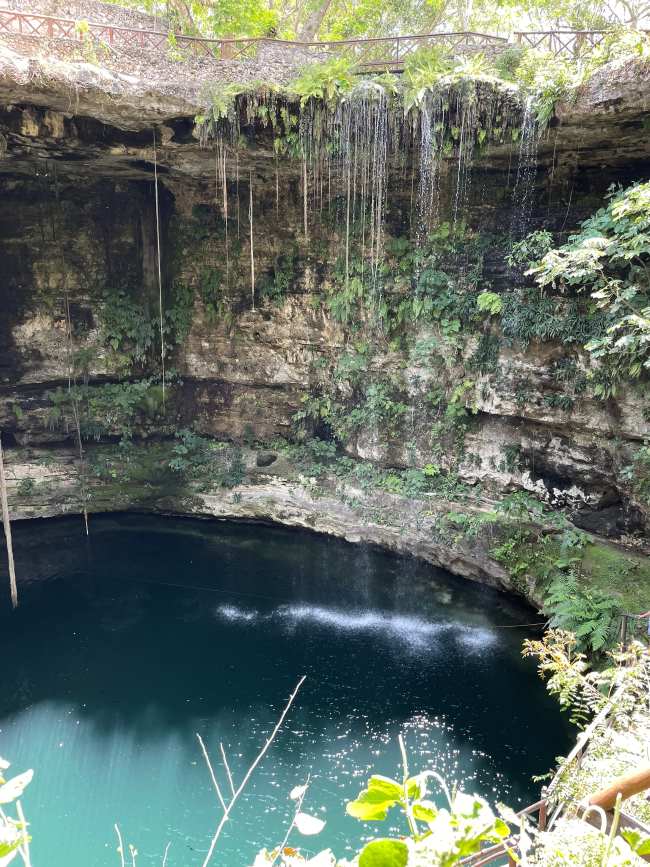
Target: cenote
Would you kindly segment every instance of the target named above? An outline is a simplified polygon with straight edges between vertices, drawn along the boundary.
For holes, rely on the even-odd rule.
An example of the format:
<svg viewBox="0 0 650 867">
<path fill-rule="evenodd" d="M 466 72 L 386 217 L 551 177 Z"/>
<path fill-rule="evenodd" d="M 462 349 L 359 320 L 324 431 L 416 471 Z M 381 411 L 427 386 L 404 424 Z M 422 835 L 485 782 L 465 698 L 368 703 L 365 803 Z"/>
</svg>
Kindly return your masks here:
<svg viewBox="0 0 650 867">
<path fill-rule="evenodd" d="M 357 795 L 370 771 L 395 775 L 399 759 L 396 737 L 402 732 L 417 769 L 434 768 L 465 789 L 516 806 L 535 800 L 540 787 L 531 776 L 545 773 L 570 742 L 571 732 L 530 663 L 520 658 L 521 641 L 535 632 L 522 626 L 539 617 L 512 598 L 414 561 L 306 533 L 271 527 L 125 515 L 93 517 L 90 538 L 85 538 L 78 518 L 16 525 L 14 542 L 21 581 L 21 605 L 14 615 L 3 609 L 0 633 L 5 668 L 0 699 L 0 753 L 11 757 L 13 770 L 36 769 L 24 804 L 35 829 L 32 851 L 35 864 L 64 864 L 68 867 L 100 867 L 116 863 L 114 822 L 138 849 L 138 865 L 158 865 L 169 841 L 168 867 L 201 864 L 220 812 L 195 734 L 201 733 L 217 765 L 219 742 L 223 742 L 238 780 L 262 744 L 301 674 L 307 678 L 285 725 L 252 780 L 220 842 L 218 863 L 235 867 L 251 864 L 259 847 L 279 844 L 292 814 L 289 790 L 310 776 L 307 808 L 327 822 L 313 850 L 330 846 L 343 856 L 377 830 L 345 815 L 345 802 Z"/>
</svg>

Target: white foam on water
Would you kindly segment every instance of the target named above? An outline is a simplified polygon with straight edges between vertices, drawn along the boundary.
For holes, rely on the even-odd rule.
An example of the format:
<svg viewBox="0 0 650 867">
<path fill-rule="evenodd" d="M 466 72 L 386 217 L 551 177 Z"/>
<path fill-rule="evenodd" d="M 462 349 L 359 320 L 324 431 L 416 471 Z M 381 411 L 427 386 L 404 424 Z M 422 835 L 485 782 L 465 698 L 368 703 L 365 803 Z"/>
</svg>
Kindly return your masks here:
<svg viewBox="0 0 650 867">
<path fill-rule="evenodd" d="M 224 604 L 219 606 L 216 611 L 218 615 L 227 620 L 236 622 L 237 621 L 252 622 L 260 619 L 260 614 L 255 610 L 247 610 L 231 605 Z"/>
<path fill-rule="evenodd" d="M 293 624 L 308 623 L 330 626 L 340 631 L 358 632 L 363 631 L 374 631 L 388 634 L 410 644 L 423 644 L 447 630 L 448 624 L 434 623 L 406 615 L 392 615 L 374 611 L 358 612 L 347 612 L 342 610 L 317 606 L 300 605 L 294 606 L 284 606 L 278 610 L 284 620 Z"/>
<path fill-rule="evenodd" d="M 494 631 L 481 627 L 470 627 L 458 625 L 454 627 L 456 633 L 454 638 L 467 650 L 479 652 L 494 645 L 497 641 L 497 637 Z"/>
<path fill-rule="evenodd" d="M 376 611 L 351 611 L 307 604 L 279 606 L 266 615 L 255 609 L 247 609 L 224 603 L 215 610 L 217 615 L 231 622 L 253 623 L 278 620 L 288 629 L 294 629 L 298 626 L 312 624 L 329 627 L 341 632 L 376 632 L 413 647 L 431 647 L 442 635 L 450 635 L 468 650 L 478 652 L 496 643 L 496 636 L 490 629 L 445 622 L 434 622 L 410 615 L 388 614 Z"/>
</svg>

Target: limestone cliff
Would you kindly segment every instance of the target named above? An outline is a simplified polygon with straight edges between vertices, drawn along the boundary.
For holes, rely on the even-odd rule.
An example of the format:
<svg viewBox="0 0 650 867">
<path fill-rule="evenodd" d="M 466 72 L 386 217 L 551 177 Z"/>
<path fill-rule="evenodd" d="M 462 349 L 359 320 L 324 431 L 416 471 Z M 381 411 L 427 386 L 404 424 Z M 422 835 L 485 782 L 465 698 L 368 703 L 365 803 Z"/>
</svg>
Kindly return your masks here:
<svg viewBox="0 0 650 867">
<path fill-rule="evenodd" d="M 436 225 L 435 271 L 449 292 L 471 297 L 466 314 L 443 308 L 427 321 L 401 313 L 417 258 L 417 206 L 422 154 L 413 144 L 385 159 L 381 250 L 372 266 L 381 274 L 383 319 L 378 323 L 341 273 L 342 256 L 363 270 L 363 246 L 350 246 L 350 207 L 343 164 L 308 175 L 304 160 L 291 158 L 285 127 L 279 149 L 262 111 L 252 118 L 241 107 L 237 145 L 200 146 L 193 118 L 206 107 L 205 86 L 216 77 L 254 79 L 262 68 L 277 81 L 285 80 L 297 59 L 261 58 L 249 65 L 200 59 L 128 67 L 123 58 L 39 53 L 28 59 L 30 44 L 9 36 L 0 47 L 0 255 L 2 263 L 0 347 L 0 420 L 12 482 L 13 517 L 79 510 L 80 480 L 69 388 L 79 389 L 91 509 L 144 508 L 283 520 L 412 550 L 457 572 L 509 585 L 508 570 L 473 544 L 449 534 L 439 539 L 424 518 L 460 508 L 479 514 L 509 491 L 533 491 L 552 507 L 566 507 L 573 523 L 599 535 L 643 543 L 650 508 L 624 471 L 649 433 L 650 402 L 642 383 L 601 402 L 584 385 L 590 364 L 579 337 L 515 340 L 487 319 L 474 316 L 476 294 L 488 287 L 502 294 L 520 290 L 526 279 L 506 264 L 508 250 L 523 227 L 550 230 L 562 239 L 600 204 L 609 186 L 647 178 L 650 162 L 647 128 L 650 75 L 643 65 L 605 68 L 532 144 L 521 145 L 522 108 L 510 108 L 514 135 L 479 143 L 464 164 L 453 141 L 437 162 Z M 355 518 L 340 503 L 305 494 L 305 475 L 266 473 L 250 451 L 248 489 L 221 492 L 176 484 L 168 467 L 179 430 L 229 443 L 267 444 L 296 438 L 298 413 L 305 433 L 338 440 L 341 453 L 397 472 L 426 466 L 434 477 L 453 475 L 455 490 L 429 503 L 400 543 L 367 528 L 388 525 L 353 510 L 363 492 L 348 492 Z M 154 159 L 157 176 L 167 391 L 161 395 Z M 154 459 L 150 477 L 124 467 L 124 453 L 153 443 L 167 445 Z M 576 314 L 561 298 L 540 315 L 561 322 Z M 490 134 L 505 124 L 496 108 L 490 117 Z M 461 428 L 448 423 L 448 406 L 464 418 Z M 310 401 L 319 401 L 319 414 L 304 413 Z M 104 448 L 101 471 L 91 456 Z M 105 468 L 114 460 L 114 482 Z M 340 415 L 328 417 L 327 401 Z"/>
</svg>

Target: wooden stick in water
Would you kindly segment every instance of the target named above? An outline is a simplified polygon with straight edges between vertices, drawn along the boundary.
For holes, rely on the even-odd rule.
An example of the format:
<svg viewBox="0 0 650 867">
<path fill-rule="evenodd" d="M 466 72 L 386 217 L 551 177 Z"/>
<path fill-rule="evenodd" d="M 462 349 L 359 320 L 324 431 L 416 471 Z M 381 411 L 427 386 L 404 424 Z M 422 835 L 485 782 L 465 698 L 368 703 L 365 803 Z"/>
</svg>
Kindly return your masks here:
<svg viewBox="0 0 650 867">
<path fill-rule="evenodd" d="M 0 434 L 0 497 L 2 509 L 2 516 L 7 549 L 10 583 L 12 607 L 16 608 L 18 604 L 17 586 L 13 553 L 12 539 L 7 496 L 2 444 Z"/>
</svg>

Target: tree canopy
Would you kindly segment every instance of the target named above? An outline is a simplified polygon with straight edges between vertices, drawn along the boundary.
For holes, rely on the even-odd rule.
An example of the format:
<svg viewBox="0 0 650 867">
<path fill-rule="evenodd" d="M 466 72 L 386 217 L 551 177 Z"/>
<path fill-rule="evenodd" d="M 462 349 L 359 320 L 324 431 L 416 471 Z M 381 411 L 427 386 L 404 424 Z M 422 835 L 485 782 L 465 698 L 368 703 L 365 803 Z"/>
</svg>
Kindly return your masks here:
<svg viewBox="0 0 650 867">
<path fill-rule="evenodd" d="M 403 0 L 110 0 L 119 5 L 136 8 L 168 18 L 173 29 L 210 36 L 252 37 L 265 35 L 304 40 L 332 40 L 471 29 L 503 35 L 518 29 L 558 28 L 595 29 L 615 26 L 650 27 L 650 0 L 513 0 Z"/>
</svg>

